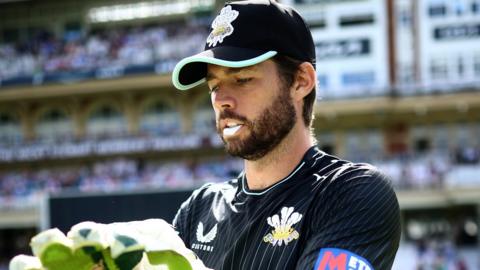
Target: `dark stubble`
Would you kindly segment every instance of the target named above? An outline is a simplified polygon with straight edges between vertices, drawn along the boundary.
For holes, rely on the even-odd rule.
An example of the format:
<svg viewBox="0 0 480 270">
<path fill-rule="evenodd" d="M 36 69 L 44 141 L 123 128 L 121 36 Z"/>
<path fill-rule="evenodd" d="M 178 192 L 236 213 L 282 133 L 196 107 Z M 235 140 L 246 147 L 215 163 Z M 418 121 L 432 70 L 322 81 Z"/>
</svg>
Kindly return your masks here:
<svg viewBox="0 0 480 270">
<path fill-rule="evenodd" d="M 233 138 L 225 139 L 217 121 L 217 130 L 224 143 L 226 150 L 230 155 L 253 161 L 260 159 L 277 147 L 288 134 L 295 124 L 296 120 L 296 113 L 288 89 L 281 88 L 280 93 L 268 108 L 266 108 L 255 120 L 249 120 L 245 117 L 237 114 L 229 110 L 222 111 L 219 116 L 219 120 L 226 119 L 234 119 L 242 122 L 245 128 L 249 129 L 250 132 L 245 139 Z"/>
</svg>

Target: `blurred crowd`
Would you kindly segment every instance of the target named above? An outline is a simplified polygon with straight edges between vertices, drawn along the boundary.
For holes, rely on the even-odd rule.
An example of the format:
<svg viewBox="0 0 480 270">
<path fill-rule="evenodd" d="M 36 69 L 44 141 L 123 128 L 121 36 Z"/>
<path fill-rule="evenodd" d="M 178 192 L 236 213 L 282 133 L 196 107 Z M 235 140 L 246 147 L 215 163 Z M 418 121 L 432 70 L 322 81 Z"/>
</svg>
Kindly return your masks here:
<svg viewBox="0 0 480 270">
<path fill-rule="evenodd" d="M 237 176 L 242 167 L 241 161 L 234 159 L 222 159 L 208 160 L 199 162 L 191 160 L 168 162 L 146 161 L 135 159 L 115 159 L 96 162 L 90 165 L 83 165 L 55 168 L 30 169 L 10 170 L 6 172 L 0 172 L 0 205 L 8 207 L 28 207 L 37 202 L 40 196 L 47 192 L 54 194 L 61 191 L 105 192 L 160 189 L 161 188 L 191 188 L 207 182 L 216 182 L 228 180 Z"/>
<path fill-rule="evenodd" d="M 46 31 L 41 31 L 29 40 L 21 42 L 0 44 L 0 80 L 18 77 L 69 71 L 88 71 L 101 68 L 111 68 L 150 64 L 168 60 L 176 60 L 199 51 L 207 34 L 207 27 L 196 24 L 171 25 L 131 27 L 126 29 L 119 28 L 103 30 L 93 30 L 86 34 L 81 31 L 67 32 L 62 38 Z"/>
<path fill-rule="evenodd" d="M 452 241 L 432 241 L 434 240 L 427 241 L 423 240 L 416 243 L 416 270 L 434 270 L 438 269 L 451 270 L 465 270 L 469 269 L 465 256 L 463 256 L 455 246 Z"/>
<path fill-rule="evenodd" d="M 441 188 L 444 184 L 445 177 L 449 170 L 455 165 L 451 163 L 447 155 L 441 155 L 437 156 L 432 154 L 415 158 L 416 159 L 396 158 L 389 160 L 381 161 L 376 164 L 380 170 L 390 176 L 395 186 L 399 189 L 410 189 Z"/>
<path fill-rule="evenodd" d="M 382 160 L 372 161 L 379 169 L 388 175 L 392 179 L 394 186 L 398 189 L 435 189 L 459 187 L 480 186 L 480 179 L 477 178 L 480 173 L 480 147 L 460 147 L 451 152 L 443 151 L 430 151 L 420 154 L 403 156 Z"/>
<path fill-rule="evenodd" d="M 207 182 L 216 182 L 223 181 L 236 177 L 242 168 L 242 163 L 239 159 L 227 158 L 195 161 L 191 160 L 160 161 L 119 158 L 74 166 L 49 168 L 11 169 L 0 173 L 0 205 L 14 207 L 28 206 L 36 203 L 41 195 L 47 192 L 52 193 L 68 190 L 87 192 L 105 192 L 159 188 L 192 188 Z M 479 159 L 470 159 L 466 162 L 454 154 L 449 155 L 432 152 L 419 156 L 370 161 L 391 178 L 396 189 L 436 189 L 462 187 L 480 186 L 480 181 L 477 177 L 480 173 Z M 479 149 L 471 149 L 467 152 L 476 152 L 478 157 Z"/>
</svg>

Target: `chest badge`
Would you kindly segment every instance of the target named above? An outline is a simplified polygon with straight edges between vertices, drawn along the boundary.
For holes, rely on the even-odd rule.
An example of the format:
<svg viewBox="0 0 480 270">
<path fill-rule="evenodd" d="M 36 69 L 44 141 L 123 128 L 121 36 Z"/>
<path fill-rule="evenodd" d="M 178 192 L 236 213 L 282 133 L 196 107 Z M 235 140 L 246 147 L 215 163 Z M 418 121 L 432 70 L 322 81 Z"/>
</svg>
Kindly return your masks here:
<svg viewBox="0 0 480 270">
<path fill-rule="evenodd" d="M 280 212 L 281 217 L 277 214 L 267 218 L 267 222 L 270 226 L 274 228 L 271 232 L 264 236 L 263 241 L 271 244 L 274 246 L 288 245 L 290 242 L 299 238 L 299 233 L 292 226 L 297 223 L 301 220 L 303 216 L 297 212 L 294 212 L 294 207 L 283 207 Z"/>
</svg>

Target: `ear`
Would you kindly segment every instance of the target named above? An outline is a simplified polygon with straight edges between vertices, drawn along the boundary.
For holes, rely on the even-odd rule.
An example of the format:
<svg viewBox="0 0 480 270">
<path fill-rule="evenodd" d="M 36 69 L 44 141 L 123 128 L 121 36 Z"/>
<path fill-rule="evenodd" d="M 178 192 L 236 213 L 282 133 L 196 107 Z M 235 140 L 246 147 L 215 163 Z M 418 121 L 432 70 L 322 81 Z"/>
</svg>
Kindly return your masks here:
<svg viewBox="0 0 480 270">
<path fill-rule="evenodd" d="M 303 100 L 303 98 L 309 94 L 312 90 L 316 84 L 316 72 L 312 64 L 308 62 L 303 62 L 299 67 L 297 72 L 295 76 L 295 81 L 292 86 L 292 97 L 297 101 Z"/>
</svg>

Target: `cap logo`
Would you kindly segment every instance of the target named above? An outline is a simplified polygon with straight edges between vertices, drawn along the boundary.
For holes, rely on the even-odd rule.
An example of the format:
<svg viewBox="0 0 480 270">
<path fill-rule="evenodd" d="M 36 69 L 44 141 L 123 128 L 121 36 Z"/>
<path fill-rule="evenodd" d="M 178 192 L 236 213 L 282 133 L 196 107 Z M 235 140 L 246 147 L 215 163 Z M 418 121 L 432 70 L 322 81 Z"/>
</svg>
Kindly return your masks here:
<svg viewBox="0 0 480 270">
<path fill-rule="evenodd" d="M 212 23 L 212 31 L 207 38 L 207 42 L 209 47 L 217 46 L 217 43 L 222 43 L 224 38 L 232 34 L 234 30 L 233 26 L 231 24 L 238 16 L 239 12 L 235 10 L 232 10 L 231 6 L 227 6 L 222 9 L 220 13 L 215 19 Z"/>
</svg>

